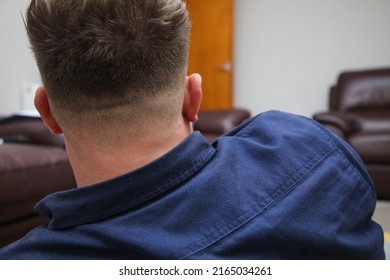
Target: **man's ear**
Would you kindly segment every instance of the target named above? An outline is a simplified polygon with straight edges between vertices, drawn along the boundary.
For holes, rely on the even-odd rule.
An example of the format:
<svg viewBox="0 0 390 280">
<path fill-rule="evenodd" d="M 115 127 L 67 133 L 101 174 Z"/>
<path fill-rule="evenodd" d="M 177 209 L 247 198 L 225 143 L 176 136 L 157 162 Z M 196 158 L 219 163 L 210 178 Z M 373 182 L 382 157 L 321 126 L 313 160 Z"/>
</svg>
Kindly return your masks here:
<svg viewBox="0 0 390 280">
<path fill-rule="evenodd" d="M 194 123 L 198 120 L 198 114 L 202 98 L 202 87 L 201 89 L 202 81 L 202 77 L 198 74 L 192 74 L 186 78 L 185 87 L 183 107 L 182 113 L 184 118 L 188 121 Z"/>
<path fill-rule="evenodd" d="M 61 134 L 63 133 L 57 122 L 53 116 L 52 113 L 47 93 L 44 87 L 39 87 L 36 92 L 35 98 L 34 99 L 34 103 L 36 108 L 45 124 L 50 130 L 53 134 Z"/>
</svg>

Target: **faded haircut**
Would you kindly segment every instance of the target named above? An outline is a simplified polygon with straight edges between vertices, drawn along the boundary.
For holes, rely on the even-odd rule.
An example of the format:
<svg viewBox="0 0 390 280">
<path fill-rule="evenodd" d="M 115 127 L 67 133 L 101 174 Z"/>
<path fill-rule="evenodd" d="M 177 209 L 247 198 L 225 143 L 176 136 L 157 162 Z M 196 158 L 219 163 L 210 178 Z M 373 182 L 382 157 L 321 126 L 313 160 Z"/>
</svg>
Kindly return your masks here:
<svg viewBox="0 0 390 280">
<path fill-rule="evenodd" d="M 50 102 L 56 113 L 69 116 L 76 114 L 108 110 L 112 108 L 125 105 L 138 106 L 146 100 L 155 98 L 162 94 L 171 94 L 183 84 L 187 66 L 190 23 L 185 5 L 181 0 L 32 0 L 26 12 L 26 29 L 41 75 L 43 83 L 48 93 Z"/>
</svg>

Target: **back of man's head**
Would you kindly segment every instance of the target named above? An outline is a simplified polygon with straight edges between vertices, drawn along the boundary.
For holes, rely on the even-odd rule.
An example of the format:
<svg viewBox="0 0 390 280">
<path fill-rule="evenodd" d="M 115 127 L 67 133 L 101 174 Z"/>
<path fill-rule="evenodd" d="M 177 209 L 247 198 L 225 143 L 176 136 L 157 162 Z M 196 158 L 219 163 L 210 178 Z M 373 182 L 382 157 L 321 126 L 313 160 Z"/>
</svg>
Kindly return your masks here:
<svg viewBox="0 0 390 280">
<path fill-rule="evenodd" d="M 95 121 L 99 123 L 108 118 L 122 117 L 133 110 L 153 110 L 152 114 L 163 114 L 169 109 L 164 107 L 178 99 L 178 93 L 183 85 L 186 74 L 190 25 L 185 5 L 181 0 L 32 0 L 26 14 L 26 28 L 49 99 L 52 110 L 58 122 L 64 126 L 81 125 L 85 122 Z"/>
</svg>

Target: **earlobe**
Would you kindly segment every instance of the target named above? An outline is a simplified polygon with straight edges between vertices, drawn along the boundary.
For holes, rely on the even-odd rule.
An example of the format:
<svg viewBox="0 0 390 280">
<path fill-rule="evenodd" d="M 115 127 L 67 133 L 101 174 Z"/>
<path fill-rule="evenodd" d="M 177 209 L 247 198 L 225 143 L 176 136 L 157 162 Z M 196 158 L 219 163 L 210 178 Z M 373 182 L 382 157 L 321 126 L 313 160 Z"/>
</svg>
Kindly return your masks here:
<svg viewBox="0 0 390 280">
<path fill-rule="evenodd" d="M 184 97 L 183 110 L 183 117 L 188 121 L 194 123 L 198 120 L 198 114 L 202 98 L 202 87 L 201 89 L 202 79 L 199 74 L 192 74 L 186 78 Z"/>
<path fill-rule="evenodd" d="M 42 119 L 46 125 L 50 130 L 53 134 L 61 134 L 63 133 L 57 122 L 53 116 L 52 113 L 47 93 L 44 87 L 39 87 L 36 92 L 36 94 L 34 100 L 34 104 Z"/>
</svg>

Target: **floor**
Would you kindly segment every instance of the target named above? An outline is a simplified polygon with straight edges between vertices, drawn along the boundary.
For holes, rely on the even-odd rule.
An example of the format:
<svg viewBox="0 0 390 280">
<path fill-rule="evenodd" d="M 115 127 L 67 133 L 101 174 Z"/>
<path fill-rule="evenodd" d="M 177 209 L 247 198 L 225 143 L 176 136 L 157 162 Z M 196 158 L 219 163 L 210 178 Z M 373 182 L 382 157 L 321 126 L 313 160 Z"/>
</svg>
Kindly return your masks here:
<svg viewBox="0 0 390 280">
<path fill-rule="evenodd" d="M 385 243 L 386 259 L 390 260 L 390 201 L 378 201 L 376 210 L 374 214 L 373 220 L 380 224 L 385 232 Z"/>
</svg>

